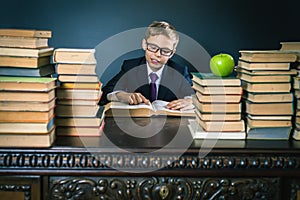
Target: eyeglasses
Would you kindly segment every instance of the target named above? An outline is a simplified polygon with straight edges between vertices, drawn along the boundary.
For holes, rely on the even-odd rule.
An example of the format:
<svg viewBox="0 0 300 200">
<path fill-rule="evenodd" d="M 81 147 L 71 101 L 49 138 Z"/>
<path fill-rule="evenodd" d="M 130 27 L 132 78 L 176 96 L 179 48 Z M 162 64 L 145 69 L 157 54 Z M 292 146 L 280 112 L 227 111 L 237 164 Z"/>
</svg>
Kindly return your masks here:
<svg viewBox="0 0 300 200">
<path fill-rule="evenodd" d="M 158 46 L 154 44 L 150 43 L 149 44 L 146 40 L 147 50 L 149 50 L 151 52 L 155 53 L 159 51 L 160 51 L 160 54 L 164 56 L 171 56 L 173 54 L 173 50 L 171 50 L 167 48 L 161 48 Z"/>
</svg>

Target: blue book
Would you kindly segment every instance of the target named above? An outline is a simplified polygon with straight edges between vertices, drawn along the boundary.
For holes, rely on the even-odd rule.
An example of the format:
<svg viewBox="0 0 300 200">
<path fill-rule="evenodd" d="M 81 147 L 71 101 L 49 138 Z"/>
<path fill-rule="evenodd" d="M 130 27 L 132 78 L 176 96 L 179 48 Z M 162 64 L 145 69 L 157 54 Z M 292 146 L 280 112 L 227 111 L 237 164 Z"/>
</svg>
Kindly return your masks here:
<svg viewBox="0 0 300 200">
<path fill-rule="evenodd" d="M 50 64 L 48 65 L 43 66 L 36 68 L 28 68 L 10 67 L 0 67 L 0 75 L 3 76 L 13 76 L 38 77 L 44 77 L 49 76 L 55 73 L 55 69 L 54 65 Z"/>
<path fill-rule="evenodd" d="M 247 135 L 247 139 L 267 140 L 289 140 L 292 128 L 291 126 L 287 127 L 268 127 L 258 128 L 254 128 L 247 126 L 247 131 L 246 129 Z"/>
</svg>

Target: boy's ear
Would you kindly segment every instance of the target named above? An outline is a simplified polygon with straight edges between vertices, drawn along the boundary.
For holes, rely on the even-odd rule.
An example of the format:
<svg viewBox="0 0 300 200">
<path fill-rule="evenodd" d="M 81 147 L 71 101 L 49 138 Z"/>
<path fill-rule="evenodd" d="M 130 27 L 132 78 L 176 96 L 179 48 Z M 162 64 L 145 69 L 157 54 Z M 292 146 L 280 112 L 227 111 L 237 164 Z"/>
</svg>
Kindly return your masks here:
<svg viewBox="0 0 300 200">
<path fill-rule="evenodd" d="M 145 37 L 142 41 L 142 46 L 143 50 L 145 50 L 146 52 L 147 46 L 146 42 Z"/>
<path fill-rule="evenodd" d="M 173 58 L 174 53 L 175 55 L 176 49 L 174 49 L 171 55 L 170 57 L 169 55 L 169 60 L 172 56 Z"/>
</svg>

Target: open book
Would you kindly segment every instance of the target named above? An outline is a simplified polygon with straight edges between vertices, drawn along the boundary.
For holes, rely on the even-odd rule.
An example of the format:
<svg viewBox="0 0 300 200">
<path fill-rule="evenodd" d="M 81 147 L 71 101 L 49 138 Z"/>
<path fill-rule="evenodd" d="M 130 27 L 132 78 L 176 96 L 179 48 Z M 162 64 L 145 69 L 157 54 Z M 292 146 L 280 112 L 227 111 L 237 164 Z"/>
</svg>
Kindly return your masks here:
<svg viewBox="0 0 300 200">
<path fill-rule="evenodd" d="M 126 103 L 118 102 L 112 102 L 108 103 L 105 107 L 106 112 L 105 116 L 126 117 L 150 117 L 154 115 L 159 115 L 180 116 L 191 116 L 191 117 L 195 116 L 194 109 L 186 110 L 184 111 L 167 109 L 166 106 L 169 102 L 164 101 L 160 100 L 156 100 L 149 105 L 144 104 L 144 103 L 136 105 L 130 105 Z"/>
</svg>

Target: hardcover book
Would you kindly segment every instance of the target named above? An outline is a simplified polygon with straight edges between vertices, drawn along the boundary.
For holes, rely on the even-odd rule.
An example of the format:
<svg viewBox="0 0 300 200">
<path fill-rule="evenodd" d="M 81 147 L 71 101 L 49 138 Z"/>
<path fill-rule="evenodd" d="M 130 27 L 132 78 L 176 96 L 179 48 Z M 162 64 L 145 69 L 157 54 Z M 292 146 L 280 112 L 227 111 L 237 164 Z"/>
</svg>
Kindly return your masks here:
<svg viewBox="0 0 300 200">
<path fill-rule="evenodd" d="M 96 100 L 92 99 L 93 100 L 86 99 L 57 99 L 56 102 L 58 105 L 98 105 L 98 104 L 100 100 L 100 98 L 98 99 L 94 99 Z"/>
<path fill-rule="evenodd" d="M 300 42 L 282 42 L 280 43 L 281 45 L 281 49 L 279 50 L 284 51 L 286 51 L 295 53 L 297 56 L 297 62 L 300 62 Z"/>
<path fill-rule="evenodd" d="M 239 52 L 241 55 L 239 59 L 242 60 L 249 62 L 291 62 L 295 62 L 297 59 L 297 55 L 296 57 L 295 53 L 290 52 L 286 52 L 277 50 L 240 50 Z"/>
<path fill-rule="evenodd" d="M 96 75 L 96 64 L 79 64 L 59 63 L 57 64 L 56 65 L 56 70 L 57 74 L 65 74 L 74 75 L 78 74 L 85 75 Z"/>
<path fill-rule="evenodd" d="M 193 95 L 192 99 L 194 106 L 199 110 L 204 113 L 241 113 L 241 103 L 203 103 L 199 101 Z"/>
<path fill-rule="evenodd" d="M 92 89 L 97 90 L 101 89 L 102 83 L 100 82 L 91 83 L 87 82 L 80 83 L 78 82 L 64 82 L 60 84 L 59 88 L 62 89 L 85 89 L 89 90 Z"/>
<path fill-rule="evenodd" d="M 4 47 L 29 48 L 36 48 L 34 49 L 40 48 L 44 48 L 48 47 L 48 38 L 42 38 L 26 37 L 22 37 L 4 36 L 0 36 L 0 47 Z M 1 29 L 0 31 L 1 33 Z"/>
<path fill-rule="evenodd" d="M 291 75 L 252 75 L 245 73 L 237 73 L 237 77 L 244 81 L 254 83 L 290 83 L 291 81 Z"/>
<path fill-rule="evenodd" d="M 275 127 L 257 128 L 252 128 L 248 126 L 247 125 L 246 131 L 247 135 L 247 139 L 252 140 L 289 140 L 292 127 Z"/>
<path fill-rule="evenodd" d="M 271 116 L 278 115 L 293 115 L 294 111 L 292 102 L 276 103 L 252 103 L 248 101 L 245 101 L 246 112 L 249 114 L 254 115 L 273 115 Z"/>
<path fill-rule="evenodd" d="M 58 127 L 56 128 L 56 132 L 57 136 L 63 136 L 80 137 L 85 137 L 98 136 L 98 137 L 102 135 L 103 131 L 103 126 L 99 126 L 97 127 Z"/>
<path fill-rule="evenodd" d="M 54 48 L 52 47 L 40 48 L 36 49 L 22 48 L 14 48 L 0 47 L 0 56 L 7 56 L 24 57 L 38 57 L 51 56 L 53 53 Z"/>
<path fill-rule="evenodd" d="M 236 131 L 230 132 L 218 132 L 220 131 L 212 132 L 204 131 L 202 127 L 198 124 L 196 120 L 194 120 L 190 119 L 189 122 L 188 127 L 190 131 L 193 138 L 194 139 L 224 139 L 229 140 L 227 139 L 238 140 L 243 140 L 246 138 L 246 134 L 245 131 L 239 131 L 241 132 Z"/>
<path fill-rule="evenodd" d="M 221 77 L 213 75 L 212 73 L 204 73 L 199 72 L 195 73 L 191 73 L 193 77 L 192 80 L 194 82 L 200 85 L 205 86 L 239 86 L 241 85 L 241 81 L 237 78 L 234 76 Z"/>
<path fill-rule="evenodd" d="M 102 91 L 99 89 L 67 89 L 57 88 L 57 98 L 62 99 L 69 99 L 86 100 L 96 100 L 100 99 L 101 95 L 102 95 Z"/>
<path fill-rule="evenodd" d="M 55 73 L 54 66 L 50 64 L 48 65 L 47 65 L 35 68 L 28 68 L 10 67 L 0 67 L 0 75 L 2 76 L 6 76 L 31 77 L 49 77 L 53 74 Z"/>
<path fill-rule="evenodd" d="M 243 132 L 245 131 L 245 127 L 244 120 L 234 121 L 204 121 L 198 117 L 196 117 L 196 120 L 198 124 L 202 127 L 204 131 L 211 132 Z"/>
<path fill-rule="evenodd" d="M 0 76 L 0 91 L 48 91 L 53 90 L 56 86 L 56 80 L 55 78 L 37 77 L 16 77 Z"/>
<path fill-rule="evenodd" d="M 268 119 L 254 119 L 248 116 L 246 118 L 246 122 L 249 127 L 254 128 L 258 128 L 275 127 L 291 127 L 292 125 L 292 121 L 290 120 L 278 119 L 274 120 Z"/>
<path fill-rule="evenodd" d="M 99 109 L 100 108 L 99 105 L 63 105 L 57 104 L 55 111 L 56 116 L 61 117 L 92 117 L 96 116 Z"/>
<path fill-rule="evenodd" d="M 54 115 L 54 107 L 47 111 L 0 111 L 0 122 L 31 122 L 44 123 L 49 121 Z"/>
<path fill-rule="evenodd" d="M 291 87 L 292 87 L 290 82 L 288 83 L 254 83 L 243 81 L 242 82 L 242 88 L 247 91 L 249 92 L 260 93 L 272 93 L 270 92 L 279 93 L 287 93 L 291 91 Z"/>
<path fill-rule="evenodd" d="M 37 68 L 45 65 L 49 65 L 50 63 L 50 56 L 40 57 L 28 57 L 4 56 L 0 56 L 0 66 L 3 67 L 11 67 L 30 68 Z"/>
<path fill-rule="evenodd" d="M 281 46 L 280 50 L 289 50 L 300 51 L 300 42 L 280 42 Z"/>
<path fill-rule="evenodd" d="M 244 90 L 242 97 L 243 95 L 243 99 L 256 103 L 260 103 L 275 102 L 293 102 L 293 95 L 291 92 L 283 93 L 253 93 L 245 91 Z"/>
<path fill-rule="evenodd" d="M 270 62 L 247 62 L 243 60 L 242 61 L 241 58 L 238 61 L 238 67 L 240 67 L 247 70 L 258 70 L 256 71 L 263 70 L 290 70 L 290 62 L 274 62 L 276 61 Z"/>
<path fill-rule="evenodd" d="M 12 134 L 8 133 L 0 133 L 0 147 L 14 147 L 12 148 L 19 147 L 28 147 L 32 148 L 49 147 L 53 144 L 56 138 L 55 130 L 54 126 L 49 132 L 45 133 L 33 133 L 35 134 L 29 133 L 30 134 L 22 133 L 16 133 Z"/>
<path fill-rule="evenodd" d="M 58 80 L 61 82 L 66 82 L 87 83 L 99 83 L 99 79 L 98 76 L 94 76 L 88 75 L 89 76 L 81 75 L 58 75 Z"/>
<path fill-rule="evenodd" d="M 66 127 L 64 126 L 71 127 L 100 127 L 104 119 L 104 107 L 101 107 L 98 111 L 95 117 L 57 117 L 55 118 L 55 122 L 56 126 L 61 127 Z"/>
<path fill-rule="evenodd" d="M 100 125 L 102 120 L 103 120 L 102 118 L 94 117 L 56 117 L 55 122 L 56 126 L 61 127 L 69 126 L 73 127 L 78 126 L 85 127 L 83 126 L 90 127 L 95 127 Z"/>
<path fill-rule="evenodd" d="M 241 95 L 242 93 L 242 87 L 240 86 L 206 86 L 202 86 L 196 83 L 194 83 L 192 87 L 194 90 L 198 91 L 203 94 L 207 94 L 216 95 L 221 94 L 232 95 L 230 94 L 237 95 Z"/>
<path fill-rule="evenodd" d="M 34 91 L 0 91 L 0 101 L 14 101 L 25 102 L 23 101 L 30 102 L 34 102 L 38 101 L 43 102 L 47 102 L 55 98 L 55 89 L 52 89 L 52 90 L 44 92 Z"/>
<path fill-rule="evenodd" d="M 236 72 L 238 73 L 242 73 L 247 74 L 253 76 L 268 76 L 266 75 L 273 76 L 281 76 L 281 75 L 285 76 L 287 75 L 294 76 L 298 74 L 298 71 L 296 69 L 284 70 L 265 70 L 267 69 L 259 70 L 249 70 L 244 68 L 240 66 L 237 66 L 235 69 Z"/>
<path fill-rule="evenodd" d="M 241 119 L 241 113 L 204 113 L 200 111 L 200 110 L 196 108 L 195 111 L 196 114 L 201 120 L 206 121 L 240 121 Z"/>
<path fill-rule="evenodd" d="M 0 101 L 0 110 L 3 111 L 39 111 L 43 112 L 44 111 L 48 111 L 55 106 L 56 100 L 55 98 L 54 98 L 49 101 L 44 101 L 46 102 L 40 101 Z"/>
<path fill-rule="evenodd" d="M 79 49 L 63 48 L 59 48 L 54 50 L 53 58 L 53 62 L 56 63 L 60 63 L 79 64 L 96 64 L 97 62 L 94 55 L 95 51 L 95 49 Z"/>
<path fill-rule="evenodd" d="M 195 94 L 196 96 L 198 101 L 206 103 L 239 103 L 241 100 L 242 95 L 240 94 L 236 95 L 234 94 L 230 95 L 216 94 L 218 95 L 203 94 L 198 91 L 197 90 Z"/>
<path fill-rule="evenodd" d="M 43 133 L 47 133 L 55 126 L 54 123 L 54 115 L 51 119 L 46 122 L 0 122 L 0 135 L 2 134 L 15 133 L 19 134 L 22 133 L 26 134 Z"/>
<path fill-rule="evenodd" d="M 286 120 L 284 121 L 288 120 L 291 121 L 293 117 L 292 115 L 272 115 L 274 116 L 270 115 L 253 115 L 247 114 L 247 117 L 253 120 L 275 120 L 273 121 L 282 120 Z"/>
<path fill-rule="evenodd" d="M 1 29 L 0 30 L 0 36 L 7 36 L 20 37 L 24 37 L 41 38 L 51 38 L 52 36 L 52 31 L 50 30 L 44 30 L 26 29 L 16 29 L 6 28 L 8 29 L 3 28 Z"/>
</svg>

